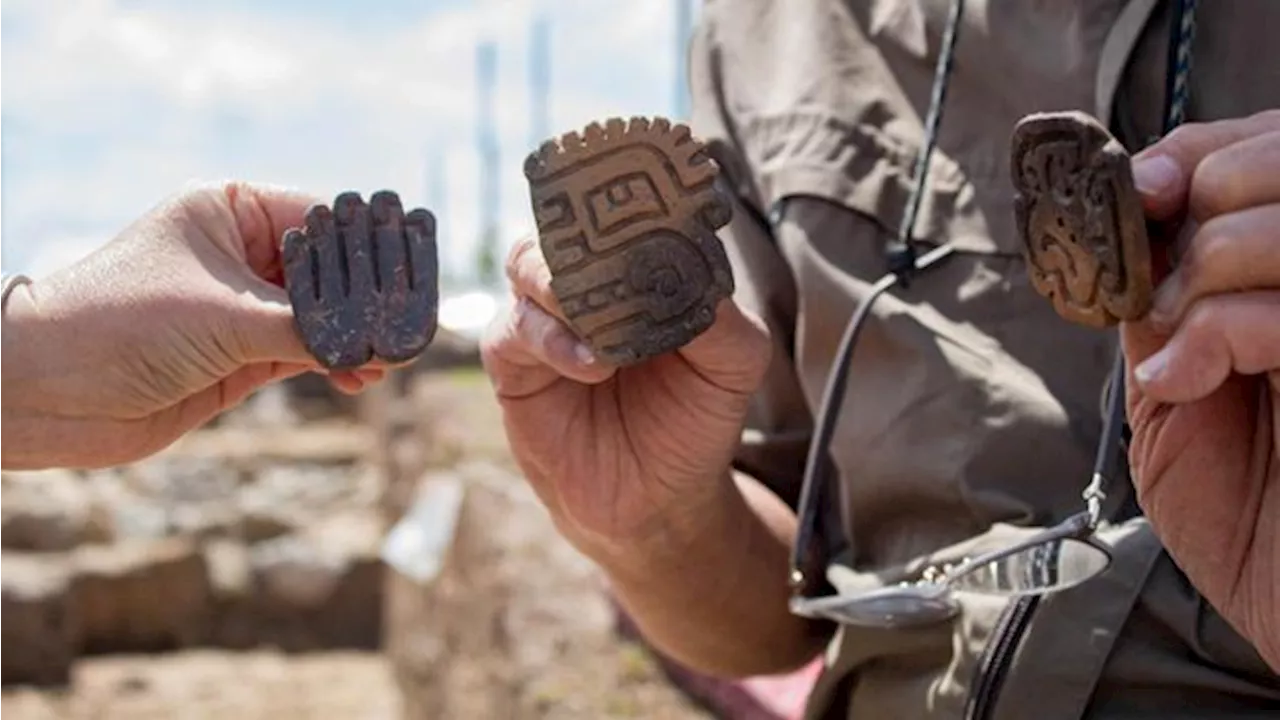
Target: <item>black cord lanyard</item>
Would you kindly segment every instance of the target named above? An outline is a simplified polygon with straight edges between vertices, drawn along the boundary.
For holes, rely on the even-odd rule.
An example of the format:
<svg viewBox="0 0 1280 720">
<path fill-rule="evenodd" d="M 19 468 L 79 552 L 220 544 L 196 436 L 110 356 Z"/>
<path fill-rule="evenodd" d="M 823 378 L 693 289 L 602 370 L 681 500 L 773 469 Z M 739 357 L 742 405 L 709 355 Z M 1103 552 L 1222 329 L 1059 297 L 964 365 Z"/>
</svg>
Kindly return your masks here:
<svg viewBox="0 0 1280 720">
<path fill-rule="evenodd" d="M 816 523 L 816 516 L 823 499 L 821 494 L 834 467 L 829 449 L 837 418 L 843 404 L 849 371 L 857 338 L 877 298 L 896 285 L 906 287 L 915 273 L 928 268 L 950 256 L 955 248 L 946 243 L 918 260 L 913 242 L 914 230 L 928 177 L 928 168 L 937 140 L 937 135 L 954 60 L 954 52 L 966 0 L 953 0 L 945 29 L 932 87 L 930 106 L 926 120 L 924 141 L 917 155 L 914 171 L 914 182 L 897 238 L 886 250 L 890 272 L 878 280 L 848 323 L 828 377 L 808 453 L 798 508 L 798 527 L 791 558 L 790 582 L 793 589 L 800 589 L 809 582 L 809 569 L 805 567 L 805 554 L 811 546 Z M 820 574 L 820 568 L 814 568 L 815 574 Z"/>
</svg>

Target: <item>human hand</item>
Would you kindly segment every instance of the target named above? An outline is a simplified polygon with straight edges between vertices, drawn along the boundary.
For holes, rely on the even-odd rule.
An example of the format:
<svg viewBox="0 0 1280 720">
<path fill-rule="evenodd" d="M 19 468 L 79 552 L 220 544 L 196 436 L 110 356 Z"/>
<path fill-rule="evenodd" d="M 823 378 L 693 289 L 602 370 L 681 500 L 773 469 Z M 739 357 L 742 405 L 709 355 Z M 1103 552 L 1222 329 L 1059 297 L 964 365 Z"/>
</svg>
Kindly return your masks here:
<svg viewBox="0 0 1280 720">
<path fill-rule="evenodd" d="M 147 213 L 105 246 L 69 268 L 12 291 L 4 311 L 4 467 L 98 467 L 134 461 L 158 451 L 268 383 L 319 368 L 294 330 L 291 307 L 284 289 L 279 245 L 285 228 L 301 225 L 304 212 L 315 199 L 292 192 L 238 182 L 186 191 Z M 346 392 L 356 392 L 381 378 L 383 369 L 374 366 L 329 376 L 333 385 Z"/>
<path fill-rule="evenodd" d="M 699 502 L 715 497 L 731 481 L 728 466 L 739 439 L 749 399 L 760 383 L 770 358 L 770 343 L 762 322 L 744 313 L 731 299 L 720 303 L 714 325 L 682 349 L 621 370 L 596 359 L 566 326 L 550 287 L 551 275 L 537 243 L 531 239 L 518 243 L 507 260 L 507 272 L 516 297 L 507 311 L 492 324 L 482 344 L 482 357 L 501 403 L 507 435 L 516 459 L 563 534 L 583 552 L 601 562 L 616 553 L 648 545 L 678 524 L 682 532 L 696 526 Z"/>
<path fill-rule="evenodd" d="M 1238 119 L 1182 127 L 1134 158 L 1135 179 L 1150 218 L 1183 226 L 1173 250 L 1177 265 L 1160 285 L 1149 317 L 1121 327 L 1129 367 L 1128 412 L 1134 435 L 1130 453 L 1139 501 L 1169 552 L 1200 592 L 1255 646 L 1272 667 L 1280 671 L 1280 110 Z"/>
</svg>

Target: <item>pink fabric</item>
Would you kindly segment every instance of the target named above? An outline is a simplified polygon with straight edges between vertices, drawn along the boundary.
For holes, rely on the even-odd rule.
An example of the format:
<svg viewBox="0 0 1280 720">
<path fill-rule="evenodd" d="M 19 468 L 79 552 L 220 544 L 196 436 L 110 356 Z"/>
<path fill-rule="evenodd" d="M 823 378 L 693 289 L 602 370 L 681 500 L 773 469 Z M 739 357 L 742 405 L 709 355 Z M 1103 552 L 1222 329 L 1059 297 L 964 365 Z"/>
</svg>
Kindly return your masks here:
<svg viewBox="0 0 1280 720">
<path fill-rule="evenodd" d="M 726 720 L 798 720 L 802 717 L 806 701 L 821 671 L 822 662 L 819 657 L 803 668 L 792 673 L 781 675 L 752 677 L 744 680 L 731 680 L 712 677 L 691 670 L 670 659 L 648 644 L 622 609 L 615 606 L 619 631 L 622 635 L 644 645 L 657 657 L 664 671 L 680 689 Z"/>
</svg>

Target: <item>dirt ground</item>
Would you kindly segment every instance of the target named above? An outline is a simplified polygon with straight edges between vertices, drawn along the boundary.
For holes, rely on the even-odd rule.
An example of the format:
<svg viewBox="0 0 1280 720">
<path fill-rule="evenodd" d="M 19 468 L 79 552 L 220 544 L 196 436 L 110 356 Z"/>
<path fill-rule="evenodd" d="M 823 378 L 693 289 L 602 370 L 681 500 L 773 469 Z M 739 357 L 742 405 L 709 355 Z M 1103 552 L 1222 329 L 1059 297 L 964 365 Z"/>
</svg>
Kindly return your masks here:
<svg viewBox="0 0 1280 720">
<path fill-rule="evenodd" d="M 18 689 L 3 693 L 3 716 L 12 720 L 156 720 L 176 718 L 195 720 L 302 720 L 338 718 L 357 720 L 400 720 L 405 709 L 386 656 L 376 653 L 338 651 L 290 656 L 267 650 L 242 652 L 203 650 L 153 656 L 121 656 L 86 659 L 75 668 L 73 686 L 65 691 Z M 674 720 L 712 717 L 671 688 L 644 650 L 621 642 L 614 652 L 583 656 L 552 669 L 559 682 L 548 682 L 517 717 L 558 718 L 670 718 Z"/>
<path fill-rule="evenodd" d="M 485 378 L 475 369 L 433 374 L 413 386 L 410 412 L 430 415 L 431 448 L 411 439 L 401 443 L 399 462 L 417 471 L 473 464 L 507 471 L 489 474 L 512 484 L 503 512 L 515 513 L 504 540 L 528 549 L 505 554 L 500 564 L 486 564 L 486 557 L 462 558 L 468 568 L 463 590 L 448 603 L 473 605 L 488 583 L 502 589 L 492 610 L 454 614 L 463 627 L 436 628 L 455 641 L 435 657 L 433 678 L 414 680 L 413 671 L 397 670 L 387 652 L 334 651 L 288 654 L 262 648 L 246 651 L 194 648 L 166 654 L 82 657 L 75 663 L 70 686 L 62 689 L 5 688 L 1 709 L 7 720 L 68 719 L 234 718 L 238 720 L 324 718 L 401 718 L 412 705 L 401 690 L 405 682 L 430 682 L 447 695 L 436 718 L 456 719 L 482 717 L 554 718 L 670 718 L 677 720 L 713 717 L 671 685 L 648 652 L 618 636 L 599 581 L 587 562 L 550 532 L 550 521 L 511 472 L 497 409 Z M 491 569 L 502 578 L 484 578 Z M 512 587 L 511 578 L 527 578 Z"/>
<path fill-rule="evenodd" d="M 65 692 L 20 690 L 4 693 L 3 715 L 10 719 L 159 720 L 163 718 L 235 718 L 239 720 L 300 720 L 312 718 L 360 718 L 370 720 L 390 720 L 400 717 L 401 703 L 385 658 L 376 653 L 338 652 L 288 656 L 272 651 L 189 651 L 167 655 L 95 658 L 81 661 L 74 671 L 72 688 Z"/>
</svg>

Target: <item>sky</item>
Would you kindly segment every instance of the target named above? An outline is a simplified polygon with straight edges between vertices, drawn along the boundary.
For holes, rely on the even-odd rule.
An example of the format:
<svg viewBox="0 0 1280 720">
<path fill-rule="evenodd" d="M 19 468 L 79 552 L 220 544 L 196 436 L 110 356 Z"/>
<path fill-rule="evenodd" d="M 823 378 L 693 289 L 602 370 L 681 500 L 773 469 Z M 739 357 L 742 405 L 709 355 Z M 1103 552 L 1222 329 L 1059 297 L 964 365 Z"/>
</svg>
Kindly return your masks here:
<svg viewBox="0 0 1280 720">
<path fill-rule="evenodd" d="M 504 247 L 533 227 L 521 163 L 534 144 L 529 123 L 529 28 L 536 12 L 544 12 L 551 25 L 550 130 L 558 134 L 613 115 L 671 114 L 677 103 L 677 36 L 674 1 L 563 0 L 190 0 L 4 0 L 0 13 L 0 247 L 4 272 L 25 272 L 37 277 L 72 263 L 113 237 L 136 218 L 192 181 L 239 179 L 298 187 L 330 200 L 340 191 L 394 189 L 408 206 L 429 206 L 440 221 L 441 262 L 456 274 L 471 266 L 481 225 L 474 63 L 476 43 L 487 39 L 498 43 L 497 120 L 501 151 L 501 235 Z"/>
</svg>

